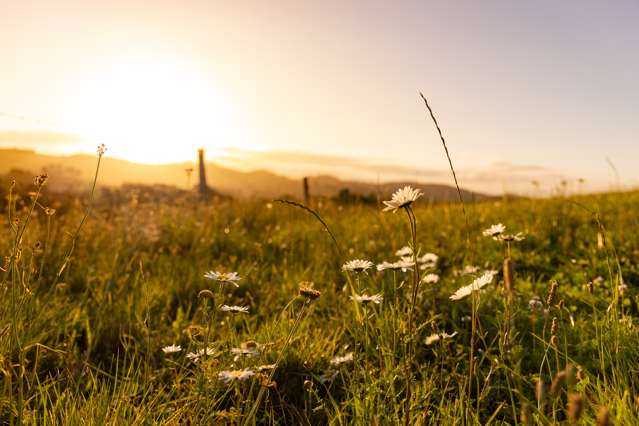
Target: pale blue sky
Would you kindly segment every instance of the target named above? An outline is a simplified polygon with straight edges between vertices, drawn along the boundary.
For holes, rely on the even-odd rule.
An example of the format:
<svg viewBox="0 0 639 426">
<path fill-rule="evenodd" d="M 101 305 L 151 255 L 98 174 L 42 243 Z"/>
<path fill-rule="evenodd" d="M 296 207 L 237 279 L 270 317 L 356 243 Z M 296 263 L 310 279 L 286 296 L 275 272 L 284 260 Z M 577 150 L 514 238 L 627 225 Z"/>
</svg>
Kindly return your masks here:
<svg viewBox="0 0 639 426">
<path fill-rule="evenodd" d="M 100 95 L 84 96 L 106 79 L 104 71 L 140 59 L 156 66 L 178 67 L 183 76 L 198 76 L 195 91 L 216 101 L 205 113 L 197 113 L 203 102 L 179 98 L 178 112 L 161 110 L 162 115 L 193 111 L 193 128 L 224 127 L 199 144 L 219 148 L 301 151 L 349 157 L 421 169 L 446 169 L 442 148 L 417 94 L 421 89 L 432 103 L 448 141 L 453 158 L 460 169 L 489 169 L 494 162 L 542 166 L 559 173 L 605 183 L 613 180 L 606 156 L 615 163 L 625 183 L 639 183 L 639 121 L 636 116 L 639 106 L 639 1 L 560 1 L 259 1 L 46 1 L 5 0 L 0 18 L 0 51 L 5 65 L 0 83 L 0 112 L 37 118 L 57 125 L 44 125 L 0 116 L 0 126 L 5 130 L 21 127 L 65 131 L 83 128 L 89 114 L 100 117 L 95 128 L 126 125 L 105 119 L 112 111 L 101 107 Z M 138 128 L 139 151 L 127 151 L 114 140 L 112 155 L 137 159 L 150 144 Z M 191 154 L 166 141 L 153 147 L 167 152 L 150 161 L 186 158 Z M 126 105 L 128 88 L 108 87 Z M 158 79 L 155 103 L 165 102 L 163 81 Z M 146 126 L 167 122 L 164 117 L 139 120 Z M 57 151 L 60 147 L 40 145 L 39 150 Z M 191 123 L 182 115 L 178 124 Z"/>
</svg>

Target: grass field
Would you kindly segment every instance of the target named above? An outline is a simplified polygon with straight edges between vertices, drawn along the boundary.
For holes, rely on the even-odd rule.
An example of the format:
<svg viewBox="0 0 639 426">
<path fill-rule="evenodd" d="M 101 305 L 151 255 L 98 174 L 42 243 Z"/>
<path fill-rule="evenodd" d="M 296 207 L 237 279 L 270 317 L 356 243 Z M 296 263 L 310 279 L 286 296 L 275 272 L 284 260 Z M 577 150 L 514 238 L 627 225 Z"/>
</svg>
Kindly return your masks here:
<svg viewBox="0 0 639 426">
<path fill-rule="evenodd" d="M 161 202 L 135 197 L 116 203 L 97 191 L 91 214 L 83 221 L 91 195 L 61 203 L 55 212 L 46 209 L 50 204 L 46 183 L 30 197 L 12 195 L 3 201 L 3 225 L 0 320 L 1 418 L 2 423 L 49 424 L 479 424 L 524 423 L 637 424 L 639 349 L 637 293 L 639 250 L 639 192 L 533 200 L 521 199 L 466 205 L 467 226 L 460 205 L 414 204 L 417 256 L 435 253 L 417 262 L 425 268 L 344 271 L 341 266 L 354 259 L 395 262 L 397 249 L 414 244 L 406 208 L 391 214 L 380 206 L 313 202 L 310 206 L 326 223 L 338 244 L 308 210 L 276 202 L 197 202 L 187 196 Z M 461 287 L 469 285 L 488 270 L 498 271 L 489 284 L 456 301 L 449 298 Z M 506 242 L 482 235 L 482 231 L 499 222 L 507 226 L 507 233 L 523 232 L 525 240 Z M 207 271 L 236 272 L 242 278 L 235 284 L 205 278 Z M 222 305 L 248 307 L 248 313 L 222 311 Z M 367 303 L 353 300 L 357 295 L 383 296 Z M 299 294 L 299 284 L 321 291 L 319 298 L 308 289 Z M 420 284 L 413 304 L 417 270 L 420 274 Z M 414 266 L 414 257 L 404 261 L 404 266 Z"/>
</svg>

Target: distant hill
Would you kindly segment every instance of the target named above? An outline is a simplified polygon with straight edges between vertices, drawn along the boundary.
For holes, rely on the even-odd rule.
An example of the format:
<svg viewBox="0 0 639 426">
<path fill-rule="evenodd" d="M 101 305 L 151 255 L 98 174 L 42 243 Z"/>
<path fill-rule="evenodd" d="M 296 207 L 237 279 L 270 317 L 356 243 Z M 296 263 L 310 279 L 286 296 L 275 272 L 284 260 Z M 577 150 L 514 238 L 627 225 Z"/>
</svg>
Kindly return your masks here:
<svg viewBox="0 0 639 426">
<path fill-rule="evenodd" d="M 6 175 L 19 170 L 35 173 L 47 172 L 50 176 L 48 187 L 54 191 L 83 190 L 92 178 L 95 171 L 96 157 L 88 155 L 58 156 L 41 155 L 30 150 L 8 149 L 0 149 L 0 174 Z M 208 184 L 217 191 L 237 197 L 259 197 L 270 198 L 288 195 L 298 198 L 302 196 L 301 180 L 286 177 L 264 170 L 244 172 L 222 167 L 213 163 L 207 163 L 206 170 Z M 187 188 L 187 176 L 185 169 L 194 167 L 193 163 L 181 163 L 162 165 L 146 165 L 107 157 L 102 162 L 99 181 L 101 185 L 116 186 L 124 184 L 161 184 Z M 412 182 L 386 182 L 379 185 L 373 183 L 341 180 L 331 176 L 319 175 L 309 177 L 311 195 L 327 197 L 337 196 L 340 191 L 347 189 L 350 194 L 387 196 L 399 187 L 408 184 L 418 187 L 424 191 L 426 200 L 434 202 L 456 201 L 458 196 L 455 188 L 447 185 L 433 184 L 416 184 Z M 462 190 L 464 200 L 484 200 L 494 198 L 484 194 Z M 193 171 L 190 180 L 190 185 L 197 184 L 197 171 Z"/>
</svg>

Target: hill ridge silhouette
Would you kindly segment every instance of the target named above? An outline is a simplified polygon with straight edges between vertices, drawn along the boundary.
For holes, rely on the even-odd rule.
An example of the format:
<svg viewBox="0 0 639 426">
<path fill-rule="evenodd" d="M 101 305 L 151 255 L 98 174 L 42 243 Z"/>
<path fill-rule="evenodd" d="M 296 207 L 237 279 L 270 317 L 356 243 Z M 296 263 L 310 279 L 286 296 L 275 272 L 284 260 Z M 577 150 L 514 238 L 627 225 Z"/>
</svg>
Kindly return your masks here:
<svg viewBox="0 0 639 426">
<path fill-rule="evenodd" d="M 75 154 L 67 156 L 60 156 L 40 154 L 31 149 L 0 148 L 0 174 L 9 174 L 13 170 L 23 170 L 34 174 L 45 172 L 49 173 L 49 184 L 53 191 L 83 190 L 93 176 L 97 157 L 87 154 Z M 241 198 L 248 197 L 277 197 L 286 195 L 296 197 L 302 197 L 302 187 L 301 180 L 283 176 L 265 169 L 241 171 L 219 165 L 214 162 L 208 161 L 206 167 L 208 184 L 216 191 Z M 126 184 L 159 184 L 170 185 L 180 188 L 187 188 L 187 183 L 193 186 L 197 183 L 197 173 L 192 173 L 189 183 L 185 169 L 195 166 L 192 162 L 185 162 L 157 165 L 151 165 L 131 162 L 127 160 L 106 157 L 102 163 L 99 181 L 100 185 L 115 186 Z M 417 183 L 409 180 L 385 182 L 379 184 L 354 180 L 344 180 L 328 174 L 310 175 L 309 179 L 311 196 L 335 197 L 346 188 L 350 194 L 387 196 L 402 185 L 410 185 L 420 188 L 424 193 L 424 199 L 433 202 L 455 202 L 458 198 L 456 188 L 450 185 Z M 462 196 L 465 201 L 491 199 L 495 197 L 481 193 L 462 189 Z"/>
</svg>

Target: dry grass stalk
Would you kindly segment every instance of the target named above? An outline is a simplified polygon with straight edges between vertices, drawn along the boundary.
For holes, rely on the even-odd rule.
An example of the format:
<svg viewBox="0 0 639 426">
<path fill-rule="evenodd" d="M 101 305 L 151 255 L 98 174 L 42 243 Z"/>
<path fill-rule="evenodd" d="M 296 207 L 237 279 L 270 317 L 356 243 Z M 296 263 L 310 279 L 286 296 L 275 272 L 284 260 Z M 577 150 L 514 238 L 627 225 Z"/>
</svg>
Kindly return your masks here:
<svg viewBox="0 0 639 426">
<path fill-rule="evenodd" d="M 507 348 L 509 345 L 509 339 L 512 320 L 512 304 L 514 288 L 513 269 L 514 269 L 512 259 L 508 256 L 504 258 L 503 267 L 504 286 L 505 304 L 505 331 L 504 335 L 505 345 Z"/>
<path fill-rule="evenodd" d="M 470 246 L 470 232 L 469 228 L 468 219 L 460 187 L 458 181 L 446 143 L 441 130 L 432 109 L 424 95 L 420 91 L 420 96 L 424 102 L 427 109 L 428 109 L 430 116 L 433 121 L 438 132 L 439 136 L 444 148 L 454 180 L 462 210 L 465 221 L 466 237 L 467 245 Z"/>
<path fill-rule="evenodd" d="M 554 397 L 558 395 L 561 389 L 565 383 L 566 381 L 566 375 L 565 371 L 560 371 L 560 372 L 556 374 L 552 381 L 550 391 L 550 395 Z"/>
<path fill-rule="evenodd" d="M 573 364 L 568 364 L 565 369 L 566 377 L 566 385 L 570 388 L 571 388 L 577 383 L 577 379 L 576 374 L 577 370 Z"/>
<path fill-rule="evenodd" d="M 568 420 L 570 424 L 574 424 L 578 422 L 581 417 L 583 411 L 584 401 L 581 395 L 577 393 L 570 393 L 568 397 L 567 409 L 568 415 Z"/>
<path fill-rule="evenodd" d="M 306 298 L 310 300 L 314 300 L 320 297 L 321 296 L 321 292 L 313 288 L 313 283 L 307 282 L 303 282 L 299 283 L 299 295 Z"/>
<path fill-rule="evenodd" d="M 288 200 L 282 199 L 275 199 L 274 202 L 282 203 L 283 204 L 293 206 L 302 209 L 306 211 L 315 217 L 322 225 L 326 231 L 329 235 L 338 253 L 340 260 L 342 257 L 342 252 L 340 247 L 334 235 L 326 223 L 319 214 L 312 209 L 303 204 L 296 202 Z"/>
<path fill-rule="evenodd" d="M 551 284 L 551 286 L 546 302 L 547 306 L 550 307 L 554 304 L 554 302 L 558 286 L 558 282 L 553 280 Z"/>
<path fill-rule="evenodd" d="M 507 256 L 504 260 L 503 265 L 504 289 L 507 297 L 511 300 L 513 295 L 514 289 L 514 277 L 513 279 L 514 271 L 514 266 L 511 258 Z"/>
<path fill-rule="evenodd" d="M 558 319 L 557 317 L 553 317 L 552 321 L 551 330 L 551 334 L 552 336 L 556 336 L 558 329 Z"/>
<path fill-rule="evenodd" d="M 597 426 L 609 426 L 611 425 L 610 412 L 607 407 L 603 406 L 599 406 L 597 410 L 596 418 L 596 422 Z"/>
<path fill-rule="evenodd" d="M 545 405 L 547 395 L 546 394 L 546 387 L 544 382 L 541 378 L 536 384 L 535 389 L 535 395 L 537 402 L 538 410 L 543 413 Z"/>
<path fill-rule="evenodd" d="M 524 402 L 521 406 L 520 411 L 520 423 L 524 425 L 528 425 L 531 424 L 530 413 L 530 408 L 528 404 L 529 403 Z"/>
</svg>

